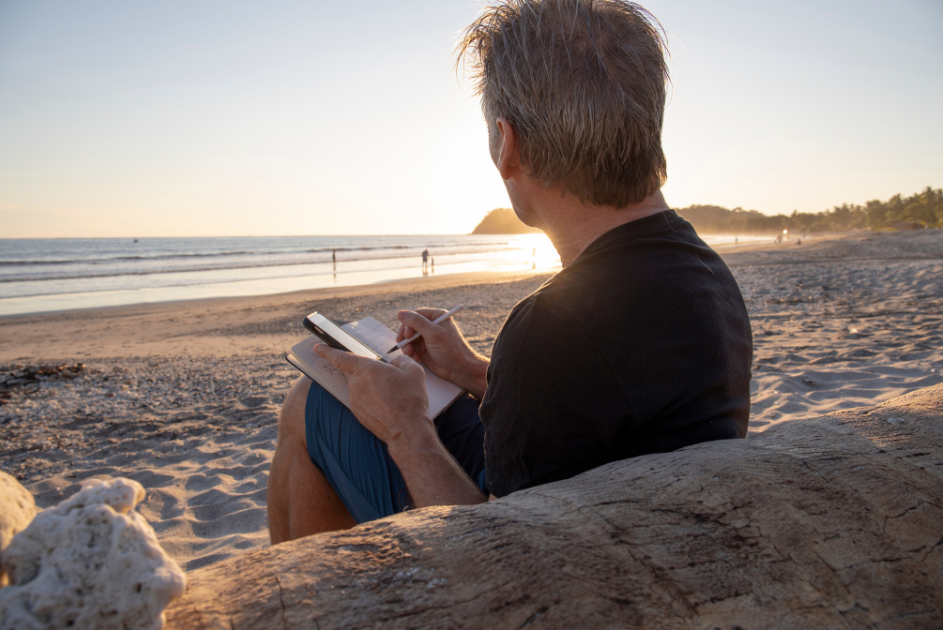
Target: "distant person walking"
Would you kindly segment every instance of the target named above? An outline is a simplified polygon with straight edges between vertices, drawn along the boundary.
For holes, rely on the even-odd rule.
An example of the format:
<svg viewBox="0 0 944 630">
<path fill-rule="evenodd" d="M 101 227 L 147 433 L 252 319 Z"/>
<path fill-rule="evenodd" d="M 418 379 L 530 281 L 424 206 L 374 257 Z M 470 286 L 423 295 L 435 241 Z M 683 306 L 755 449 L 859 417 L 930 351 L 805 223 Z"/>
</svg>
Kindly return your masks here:
<svg viewBox="0 0 944 630">
<path fill-rule="evenodd" d="M 333 269 L 336 270 L 336 250 L 332 250 L 332 259 Z"/>
<path fill-rule="evenodd" d="M 422 268 L 427 271 L 428 265 L 429 253 L 427 249 L 422 252 Z"/>
</svg>

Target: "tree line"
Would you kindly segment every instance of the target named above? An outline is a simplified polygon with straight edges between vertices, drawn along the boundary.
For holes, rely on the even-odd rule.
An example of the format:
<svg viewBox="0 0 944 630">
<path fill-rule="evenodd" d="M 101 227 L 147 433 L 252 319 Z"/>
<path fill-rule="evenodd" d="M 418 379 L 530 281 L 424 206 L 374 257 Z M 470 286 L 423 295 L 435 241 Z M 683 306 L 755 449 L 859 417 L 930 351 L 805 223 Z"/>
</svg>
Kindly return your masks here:
<svg viewBox="0 0 944 630">
<path fill-rule="evenodd" d="M 942 227 L 942 188 L 935 189 L 929 186 L 924 191 L 905 198 L 899 193 L 886 201 L 876 200 L 868 201 L 865 205 L 845 204 L 816 213 L 802 213 L 794 210 L 792 214 L 765 215 L 756 210 L 732 209 L 710 205 L 694 205 L 678 210 L 679 214 L 692 223 L 696 230 L 703 232 L 732 233 L 753 233 L 780 232 L 785 229 L 791 232 L 810 232 L 843 231 L 855 229 L 913 229 Z"/>
</svg>

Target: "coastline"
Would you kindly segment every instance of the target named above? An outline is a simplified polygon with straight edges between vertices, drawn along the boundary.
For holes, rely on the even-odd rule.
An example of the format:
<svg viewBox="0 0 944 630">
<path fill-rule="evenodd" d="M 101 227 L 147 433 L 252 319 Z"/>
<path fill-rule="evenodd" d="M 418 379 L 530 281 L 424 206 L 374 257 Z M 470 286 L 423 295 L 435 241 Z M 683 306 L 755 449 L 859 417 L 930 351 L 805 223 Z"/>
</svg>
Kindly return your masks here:
<svg viewBox="0 0 944 630">
<path fill-rule="evenodd" d="M 24 247 L 24 240 L 0 241 L 4 259 L 0 261 L 0 317 L 124 305 L 147 304 L 218 297 L 246 297 L 343 286 L 359 286 L 438 275 L 470 273 L 560 269 L 560 260 L 548 238 L 542 234 L 488 236 L 460 235 L 382 237 L 289 237 L 166 239 L 146 239 L 132 246 L 126 239 L 68 239 L 63 243 L 43 238 L 34 247 Z M 735 235 L 713 234 L 703 236 L 709 245 L 716 244 L 719 250 L 734 246 Z M 772 238 L 741 235 L 742 245 Z M 420 266 L 421 254 L 428 250 L 430 261 L 428 270 Z"/>
<path fill-rule="evenodd" d="M 245 298 L 219 298 L 0 317 L 0 360 L 5 398 L 0 406 L 0 468 L 21 479 L 43 508 L 73 493 L 82 479 L 98 475 L 127 476 L 142 483 L 149 494 L 138 510 L 154 526 L 163 547 L 188 571 L 243 551 L 267 545 L 265 490 L 281 401 L 297 374 L 284 359 L 285 350 L 306 335 L 300 319 L 311 310 L 323 310 L 341 322 L 370 316 L 392 326 L 399 308 L 466 305 L 457 320 L 475 349 L 487 355 L 509 309 L 548 278 L 550 273 L 523 271 L 444 275 L 368 285 L 309 290 Z M 741 286 L 754 330 L 751 433 L 833 411 L 876 403 L 941 381 L 942 238 L 940 229 L 917 232 L 859 234 L 802 245 L 746 245 L 720 251 Z M 10 385 L 11 363 L 28 367 L 85 364 L 84 368 L 24 377 Z"/>
<path fill-rule="evenodd" d="M 77 309 L 0 317 L 0 363 L 45 361 L 74 362 L 108 358 L 191 355 L 223 356 L 258 353 L 263 346 L 268 351 L 278 351 L 291 346 L 299 336 L 308 334 L 300 323 L 306 314 L 320 308 L 342 322 L 358 318 L 358 310 L 351 311 L 346 305 L 352 301 L 367 299 L 391 305 L 381 316 L 389 324 L 400 308 L 412 308 L 404 303 L 413 295 L 471 286 L 485 286 L 541 278 L 539 284 L 554 272 L 529 271 L 475 272 L 432 276 L 362 285 L 311 289 L 247 297 L 223 297 Z M 248 345 L 234 340 L 248 330 L 254 338 L 256 330 L 263 330 L 264 343 Z M 135 322 L 116 335 L 115 322 Z M 425 305 L 417 302 L 412 309 Z"/>
</svg>

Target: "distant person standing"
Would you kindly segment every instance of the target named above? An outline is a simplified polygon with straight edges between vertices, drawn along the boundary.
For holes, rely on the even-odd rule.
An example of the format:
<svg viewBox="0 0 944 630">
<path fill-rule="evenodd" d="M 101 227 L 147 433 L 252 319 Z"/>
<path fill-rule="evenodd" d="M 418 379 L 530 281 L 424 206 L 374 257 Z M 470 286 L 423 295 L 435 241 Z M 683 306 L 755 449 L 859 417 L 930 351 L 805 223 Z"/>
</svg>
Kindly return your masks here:
<svg viewBox="0 0 944 630">
<path fill-rule="evenodd" d="M 332 259 L 333 269 L 336 270 L 336 250 L 332 250 Z"/>
<path fill-rule="evenodd" d="M 422 253 L 422 267 L 424 271 L 427 270 L 428 266 L 429 253 L 428 250 L 424 249 Z"/>
<path fill-rule="evenodd" d="M 435 274 L 435 260 L 434 258 L 430 258 L 431 273 Z"/>
</svg>

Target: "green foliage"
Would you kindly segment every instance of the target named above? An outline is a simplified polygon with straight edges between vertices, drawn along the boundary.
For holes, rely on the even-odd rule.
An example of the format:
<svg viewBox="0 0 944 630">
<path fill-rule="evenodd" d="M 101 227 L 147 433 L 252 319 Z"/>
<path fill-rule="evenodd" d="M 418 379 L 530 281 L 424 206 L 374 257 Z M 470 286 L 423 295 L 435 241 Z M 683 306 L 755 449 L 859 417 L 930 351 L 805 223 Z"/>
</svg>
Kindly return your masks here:
<svg viewBox="0 0 944 630">
<path fill-rule="evenodd" d="M 844 231 L 853 229 L 942 228 L 942 189 L 930 187 L 905 199 L 899 193 L 886 201 L 874 200 L 866 202 L 865 206 L 845 204 L 817 213 L 801 213 L 795 210 L 789 215 L 765 215 L 755 210 L 729 209 L 717 206 L 695 205 L 679 210 L 679 214 L 691 222 L 698 231 L 706 233 L 756 233 L 779 232 L 786 228 L 792 233 L 803 232 Z"/>
<path fill-rule="evenodd" d="M 489 212 L 476 227 L 471 234 L 519 234 L 540 232 L 539 229 L 530 227 L 521 222 L 512 208 L 498 208 Z"/>
</svg>

